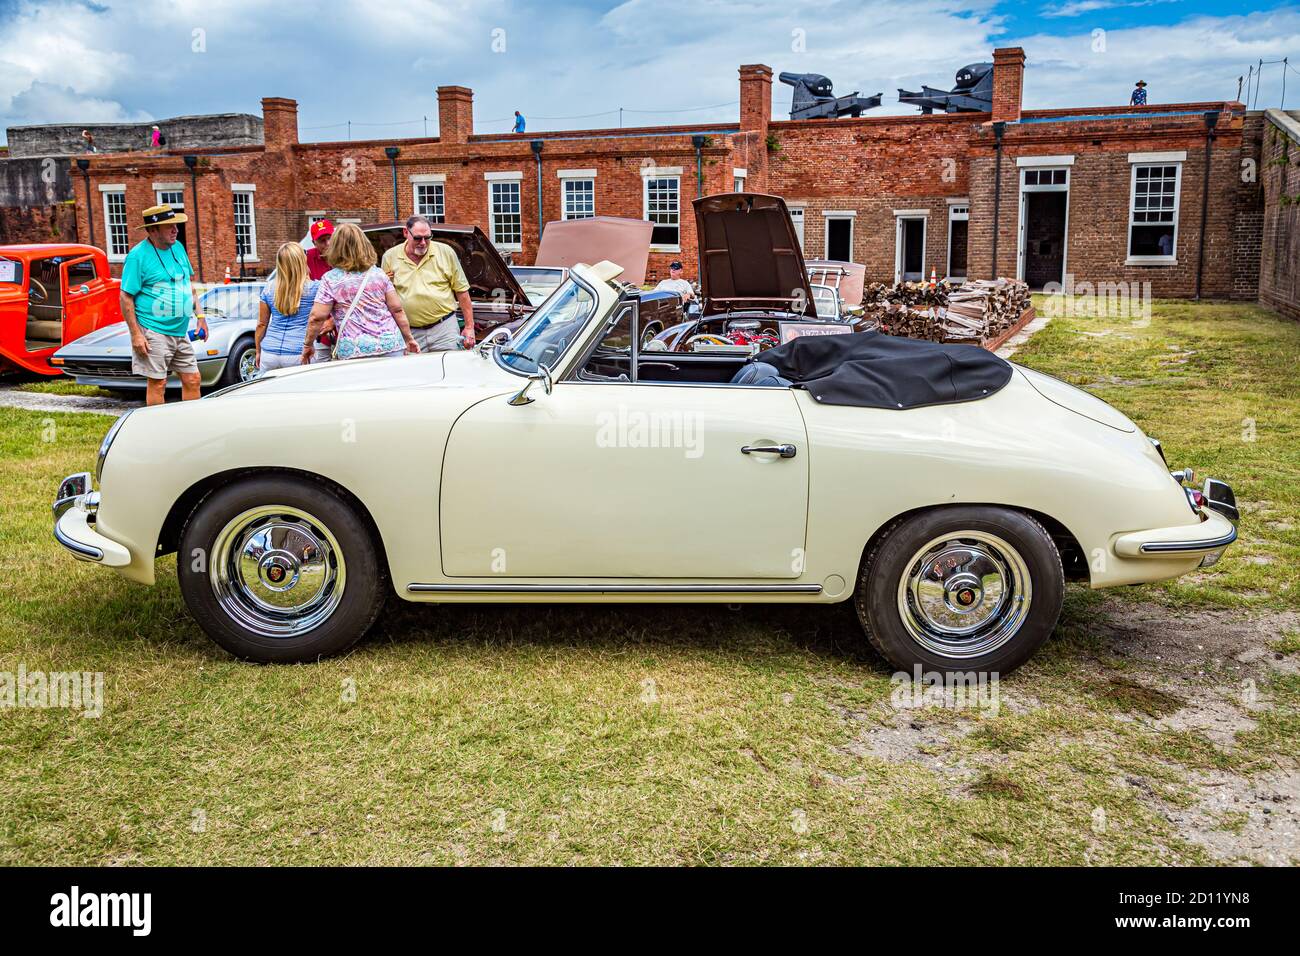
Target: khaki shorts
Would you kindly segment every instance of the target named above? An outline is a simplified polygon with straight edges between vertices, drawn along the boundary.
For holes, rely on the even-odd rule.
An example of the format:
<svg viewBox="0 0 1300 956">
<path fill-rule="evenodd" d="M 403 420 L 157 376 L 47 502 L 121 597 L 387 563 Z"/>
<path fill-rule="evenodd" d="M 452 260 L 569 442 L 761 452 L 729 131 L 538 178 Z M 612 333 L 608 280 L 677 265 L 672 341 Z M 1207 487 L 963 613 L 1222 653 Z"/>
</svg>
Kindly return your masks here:
<svg viewBox="0 0 1300 956">
<path fill-rule="evenodd" d="M 431 325 L 411 328 L 412 336 L 418 344 L 421 352 L 463 349 L 462 336 L 457 319 L 453 315 Z"/>
<path fill-rule="evenodd" d="M 186 336 L 169 336 L 147 329 L 141 329 L 149 345 L 147 356 L 142 356 L 132 349 L 132 373 L 151 379 L 166 379 L 170 373 L 183 374 L 197 374 L 199 370 L 193 345 Z"/>
</svg>

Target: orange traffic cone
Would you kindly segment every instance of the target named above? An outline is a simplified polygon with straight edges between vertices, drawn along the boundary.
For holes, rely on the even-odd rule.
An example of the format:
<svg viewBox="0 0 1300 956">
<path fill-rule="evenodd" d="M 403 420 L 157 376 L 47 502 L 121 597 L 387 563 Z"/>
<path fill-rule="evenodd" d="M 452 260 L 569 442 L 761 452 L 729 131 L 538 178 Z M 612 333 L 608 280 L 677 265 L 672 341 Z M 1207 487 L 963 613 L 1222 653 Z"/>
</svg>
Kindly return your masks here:
<svg viewBox="0 0 1300 956">
<path fill-rule="evenodd" d="M 224 274 L 224 280 L 223 284 L 230 284 L 232 280 L 231 270 L 229 266 L 226 266 Z"/>
<path fill-rule="evenodd" d="M 932 288 L 937 287 L 937 273 L 936 268 L 932 267 L 930 282 Z"/>
</svg>

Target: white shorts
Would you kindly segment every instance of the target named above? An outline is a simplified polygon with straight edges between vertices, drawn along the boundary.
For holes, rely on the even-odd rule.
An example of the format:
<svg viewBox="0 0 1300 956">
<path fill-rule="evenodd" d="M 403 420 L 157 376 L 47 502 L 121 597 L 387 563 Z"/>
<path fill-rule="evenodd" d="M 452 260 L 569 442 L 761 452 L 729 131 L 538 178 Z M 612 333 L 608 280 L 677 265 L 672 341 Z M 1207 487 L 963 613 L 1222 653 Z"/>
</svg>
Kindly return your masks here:
<svg viewBox="0 0 1300 956">
<path fill-rule="evenodd" d="M 261 373 L 277 369 L 296 366 L 301 364 L 301 353 L 287 354 L 270 353 L 263 351 L 258 368 Z"/>
</svg>

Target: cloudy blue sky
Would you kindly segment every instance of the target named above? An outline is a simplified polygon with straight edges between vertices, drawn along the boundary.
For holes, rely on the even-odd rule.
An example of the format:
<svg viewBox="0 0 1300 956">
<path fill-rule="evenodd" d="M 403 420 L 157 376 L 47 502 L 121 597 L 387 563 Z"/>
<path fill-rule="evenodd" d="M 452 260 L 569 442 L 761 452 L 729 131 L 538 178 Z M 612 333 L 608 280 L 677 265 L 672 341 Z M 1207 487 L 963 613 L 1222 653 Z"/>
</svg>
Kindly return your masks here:
<svg viewBox="0 0 1300 956">
<path fill-rule="evenodd" d="M 947 86 L 959 65 L 986 59 L 994 46 L 1022 45 L 1029 56 L 1024 102 L 1031 108 L 1125 103 L 1134 79 L 1148 80 L 1151 103 L 1233 98 L 1249 64 L 1290 56 L 1287 104 L 1300 108 L 1300 5 L 1256 0 L 1238 4 L 1205 0 L 973 0 L 634 0 L 561 4 L 515 0 L 392 0 L 351 3 L 242 0 L 0 0 L 0 125 L 152 119 L 207 112 L 259 112 L 262 95 L 297 98 L 303 140 L 344 139 L 351 119 L 353 138 L 410 137 L 436 128 L 435 86 L 454 83 L 474 88 L 477 131 L 506 131 L 513 109 L 523 110 L 533 130 L 615 126 L 622 106 L 625 125 L 735 120 L 738 64 L 764 62 L 779 70 L 830 75 L 837 93 L 886 93 L 884 113 L 914 112 L 896 102 L 896 87 Z M 1281 102 L 1284 65 L 1268 64 L 1257 94 L 1259 107 Z M 789 88 L 776 85 L 773 109 L 780 118 L 789 108 Z"/>
</svg>

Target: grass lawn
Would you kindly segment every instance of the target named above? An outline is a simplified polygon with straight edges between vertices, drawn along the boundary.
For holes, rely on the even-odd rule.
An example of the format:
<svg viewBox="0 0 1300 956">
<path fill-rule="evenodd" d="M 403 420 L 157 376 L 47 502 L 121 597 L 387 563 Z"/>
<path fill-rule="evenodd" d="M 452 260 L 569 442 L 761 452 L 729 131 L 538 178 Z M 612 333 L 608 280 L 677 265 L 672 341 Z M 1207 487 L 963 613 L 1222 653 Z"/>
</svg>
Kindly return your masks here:
<svg viewBox="0 0 1300 956">
<path fill-rule="evenodd" d="M 1090 388 L 1163 440 L 1171 462 L 1229 479 L 1246 508 L 1241 541 L 1218 566 L 1173 584 L 1106 592 L 1071 588 L 1059 632 L 1031 663 L 1001 683 L 997 711 L 892 707 L 889 669 L 872 654 L 843 609 L 680 607 L 416 607 L 395 599 L 370 638 L 345 658 L 311 666 L 261 667 L 231 662 L 190 621 L 175 583 L 173 557 L 160 562 L 160 585 L 148 590 L 71 559 L 51 541 L 48 504 L 59 478 L 91 465 L 106 417 L 0 409 L 0 671 L 104 671 L 106 707 L 98 720 L 68 710 L 0 709 L 0 864 L 469 863 L 631 864 L 802 863 L 1207 863 L 1235 858 L 1262 824 L 1252 803 L 1222 807 L 1205 802 L 1213 779 L 1243 792 L 1296 770 L 1300 732 L 1300 618 L 1297 614 L 1300 327 L 1252 306 L 1158 303 L 1151 324 L 1090 317 L 1054 320 L 1015 359 Z M 1258 657 L 1238 659 L 1237 640 L 1258 642 Z"/>
</svg>

